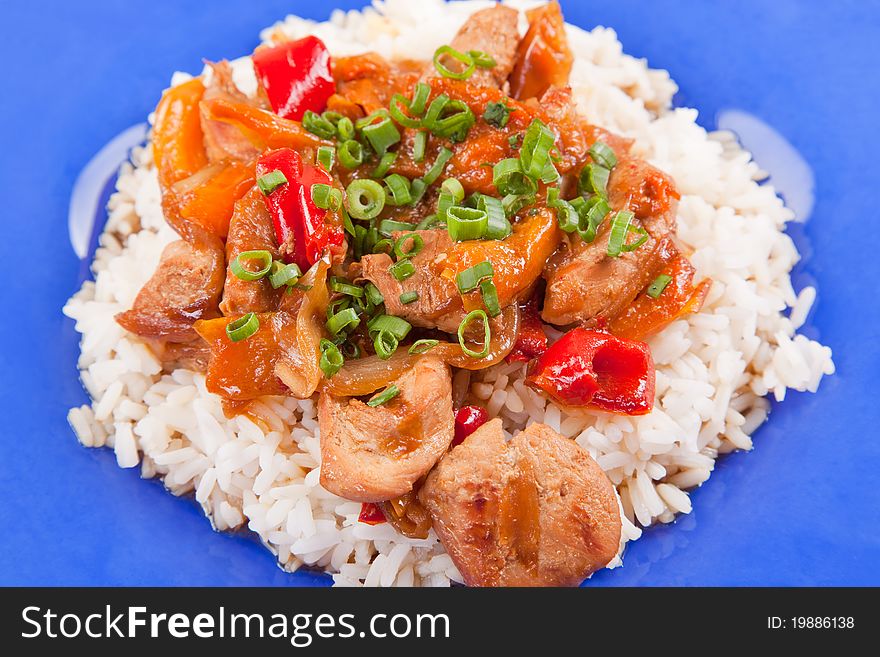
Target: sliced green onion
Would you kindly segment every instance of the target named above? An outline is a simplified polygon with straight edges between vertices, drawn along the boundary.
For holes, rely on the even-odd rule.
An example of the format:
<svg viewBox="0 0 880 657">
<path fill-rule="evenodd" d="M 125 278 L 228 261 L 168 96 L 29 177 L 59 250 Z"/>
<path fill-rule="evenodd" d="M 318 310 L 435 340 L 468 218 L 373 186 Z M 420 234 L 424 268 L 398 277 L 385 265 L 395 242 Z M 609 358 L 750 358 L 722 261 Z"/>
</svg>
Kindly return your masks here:
<svg viewBox="0 0 880 657">
<path fill-rule="evenodd" d="M 366 297 L 374 306 L 378 306 L 384 303 L 384 297 L 376 286 L 372 283 L 368 283 L 365 287 L 365 293 Z"/>
<path fill-rule="evenodd" d="M 408 353 L 412 355 L 419 355 L 428 352 L 439 344 L 439 340 L 433 339 L 420 339 L 413 343 L 408 350 Z"/>
<path fill-rule="evenodd" d="M 498 102 L 492 102 L 488 103 L 482 117 L 484 121 L 495 128 L 502 129 L 507 125 L 512 109 L 506 105 L 502 100 Z"/>
<path fill-rule="evenodd" d="M 453 151 L 443 146 L 432 166 L 429 170 L 422 178 L 425 184 L 431 186 L 443 172 L 446 165 L 453 155 Z"/>
<path fill-rule="evenodd" d="M 302 117 L 302 125 L 305 130 L 325 139 L 331 139 L 337 135 L 336 127 L 326 118 L 308 109 Z"/>
<path fill-rule="evenodd" d="M 633 252 L 647 242 L 648 238 L 648 234 L 646 230 L 639 226 L 630 225 L 628 228 L 628 233 L 634 233 L 640 236 L 635 242 L 629 243 L 625 241 L 620 250 L 623 252 Z"/>
<path fill-rule="evenodd" d="M 558 171 L 552 161 L 548 161 L 540 178 L 541 182 L 549 185 L 559 180 L 560 176 Z"/>
<path fill-rule="evenodd" d="M 427 186 L 422 179 L 416 178 L 411 181 L 410 191 L 412 198 L 411 205 L 415 206 L 420 202 L 427 188 Z"/>
<path fill-rule="evenodd" d="M 230 268 L 233 274 L 238 278 L 245 281 L 256 281 L 268 274 L 272 266 L 273 260 L 272 254 L 266 250 L 254 250 L 242 252 L 230 263 Z M 259 270 L 248 270 L 242 265 L 245 260 L 250 260 L 257 261 L 260 265 Z"/>
<path fill-rule="evenodd" d="M 421 236 L 416 233 L 408 233 L 399 237 L 394 244 L 393 250 L 397 258 L 404 258 L 413 257 L 419 254 L 424 246 L 424 242 Z M 411 248 L 408 250 L 404 250 L 407 240 L 411 240 Z"/>
<path fill-rule="evenodd" d="M 284 173 L 279 170 L 274 170 L 256 179 L 258 186 L 262 193 L 267 196 L 280 186 L 286 184 L 288 181 Z"/>
<path fill-rule="evenodd" d="M 376 242 L 372 249 L 372 253 L 376 254 L 381 253 L 392 254 L 394 251 L 394 244 L 392 240 L 386 238 L 380 240 Z"/>
<path fill-rule="evenodd" d="M 332 335 L 337 335 L 343 331 L 353 329 L 359 325 L 360 321 L 356 310 L 350 307 L 336 313 L 327 320 L 326 325 L 327 331 Z"/>
<path fill-rule="evenodd" d="M 408 108 L 413 116 L 420 116 L 424 113 L 431 89 L 429 85 L 423 82 L 419 82 L 415 87 L 413 92 L 413 96 Z"/>
<path fill-rule="evenodd" d="M 355 137 L 355 130 L 353 122 L 347 117 L 342 117 L 336 125 L 338 136 L 341 141 L 346 141 Z"/>
<path fill-rule="evenodd" d="M 349 341 L 342 342 L 341 349 L 344 357 L 349 358 L 356 359 L 360 357 L 361 350 L 357 344 L 353 342 Z"/>
<path fill-rule="evenodd" d="M 410 291 L 402 293 L 399 297 L 400 304 L 407 304 L 411 303 L 415 301 L 419 298 L 419 293 L 416 291 Z"/>
<path fill-rule="evenodd" d="M 611 233 L 607 249 L 607 255 L 610 257 L 619 257 L 623 251 L 630 251 L 638 247 L 626 248 L 626 241 L 634 215 L 632 212 L 623 210 L 616 213 L 612 219 L 611 228 Z M 644 239 L 638 245 L 640 246 Z"/>
<path fill-rule="evenodd" d="M 339 124 L 337 123 L 345 116 L 340 113 L 330 110 L 322 112 L 321 116 L 335 126 Z"/>
<path fill-rule="evenodd" d="M 456 204 L 453 195 L 447 192 L 441 192 L 438 197 L 436 212 L 436 216 L 442 221 L 446 222 L 448 220 L 447 211 Z"/>
<path fill-rule="evenodd" d="M 454 241 L 461 241 L 481 239 L 485 236 L 488 226 L 488 213 L 482 210 L 460 206 L 453 206 L 447 210 L 447 229 L 450 236 Z"/>
<path fill-rule="evenodd" d="M 318 164 L 328 172 L 332 170 L 335 160 L 335 152 L 332 146 L 321 146 L 317 149 L 316 156 L 316 160 Z"/>
<path fill-rule="evenodd" d="M 419 130 L 415 135 L 412 153 L 413 162 L 419 163 L 423 161 L 425 156 L 428 133 L 424 130 Z"/>
<path fill-rule="evenodd" d="M 362 128 L 362 133 L 366 138 L 376 153 L 384 154 L 389 147 L 400 141 L 401 138 L 400 133 L 390 118 L 385 118 L 376 123 L 372 123 Z"/>
<path fill-rule="evenodd" d="M 385 237 L 390 237 L 394 232 L 409 231 L 413 230 L 413 225 L 410 223 L 393 220 L 382 220 L 378 226 L 378 232 Z"/>
<path fill-rule="evenodd" d="M 652 298 L 657 299 L 672 280 L 671 276 L 664 274 L 660 274 L 648 287 L 646 293 Z"/>
<path fill-rule="evenodd" d="M 393 152 L 386 152 L 381 157 L 379 162 L 370 174 L 371 177 L 376 178 L 381 178 L 386 175 L 397 158 L 397 153 Z"/>
<path fill-rule="evenodd" d="M 536 186 L 533 180 L 526 176 L 523 171 L 520 159 L 514 158 L 508 158 L 500 161 L 493 166 L 493 183 L 501 194 L 506 195 L 515 195 L 530 194 L 536 192 Z"/>
<path fill-rule="evenodd" d="M 251 312 L 227 324 L 225 330 L 228 337 L 232 342 L 239 342 L 244 340 L 256 333 L 259 328 L 259 318 L 255 313 Z"/>
<path fill-rule="evenodd" d="M 330 185 L 322 183 L 314 183 L 311 188 L 311 198 L 315 205 L 320 209 L 329 209 L 331 201 L 330 199 L 332 187 Z"/>
<path fill-rule="evenodd" d="M 403 259 L 393 264 L 388 270 L 394 277 L 398 281 L 403 281 L 415 274 L 415 267 L 409 259 Z"/>
<path fill-rule="evenodd" d="M 477 120 L 467 104 L 460 100 L 451 100 L 446 94 L 441 94 L 432 101 L 421 124 L 434 134 L 444 138 L 449 138 L 455 141 L 463 141 L 469 130 Z"/>
<path fill-rule="evenodd" d="M 356 168 L 362 164 L 364 159 L 363 146 L 357 141 L 353 139 L 349 139 L 338 145 L 337 152 L 341 164 L 347 169 L 351 170 Z"/>
<path fill-rule="evenodd" d="M 340 214 L 342 215 L 343 225 L 344 228 L 347 233 L 353 236 L 356 236 L 355 228 L 348 213 L 344 207 L 345 206 L 340 206 Z"/>
<path fill-rule="evenodd" d="M 387 187 L 391 199 L 385 199 L 393 205 L 398 206 L 411 204 L 412 198 L 410 188 L 410 180 L 399 174 L 392 174 L 383 179 Z"/>
<path fill-rule="evenodd" d="M 319 366 L 325 376 L 329 379 L 340 370 L 344 363 L 344 358 L 337 345 L 326 339 L 322 339 L 319 344 L 321 354 Z"/>
<path fill-rule="evenodd" d="M 377 182 L 367 179 L 359 179 L 350 183 L 345 191 L 348 203 L 348 210 L 353 218 L 364 220 L 372 219 L 379 215 L 385 206 L 385 194 L 381 185 Z"/>
<path fill-rule="evenodd" d="M 491 335 L 491 331 L 488 317 L 485 311 L 478 309 L 468 313 L 462 321 L 457 332 L 459 343 L 463 352 L 467 355 L 474 358 L 484 358 L 489 354 Z M 479 352 L 469 349 L 465 343 L 464 335 L 471 323 L 476 320 L 481 320 L 484 328 L 483 349 Z"/>
<path fill-rule="evenodd" d="M 592 193 L 605 196 L 608 181 L 610 174 L 610 170 L 595 163 L 592 163 L 585 166 L 582 171 L 579 178 L 579 191 L 582 193 Z"/>
<path fill-rule="evenodd" d="M 371 407 L 377 407 L 384 404 L 399 395 L 400 391 L 396 385 L 391 384 L 384 390 L 370 399 L 366 404 Z"/>
<path fill-rule="evenodd" d="M 460 203 L 464 198 L 465 193 L 462 184 L 455 178 L 449 178 L 444 180 L 441 186 L 441 191 L 451 194 L 455 202 L 456 203 Z"/>
<path fill-rule="evenodd" d="M 489 239 L 503 239 L 512 233 L 512 227 L 505 214 L 501 200 L 487 195 L 479 194 L 475 200 L 475 207 L 479 210 L 486 212 L 488 220 L 485 237 Z"/>
<path fill-rule="evenodd" d="M 489 54 L 483 51 L 477 50 L 469 50 L 468 54 L 472 59 L 476 66 L 482 68 L 492 68 L 497 65 L 496 60 Z"/>
<path fill-rule="evenodd" d="M 502 200 L 502 206 L 507 216 L 512 216 L 524 208 L 534 204 L 536 200 L 536 197 L 534 193 L 522 194 L 518 195 L 514 194 L 507 194 Z"/>
<path fill-rule="evenodd" d="M 374 349 L 379 358 L 385 360 L 389 359 L 396 350 L 399 344 L 399 340 L 393 335 L 385 331 L 379 331 L 375 336 L 373 341 Z"/>
<path fill-rule="evenodd" d="M 578 232 L 583 241 L 590 243 L 595 239 L 599 227 L 611 209 L 607 201 L 601 196 L 596 195 L 586 199 L 579 197 L 571 201 L 571 206 L 575 208 L 579 215 L 578 228 Z"/>
<path fill-rule="evenodd" d="M 271 271 L 269 277 L 269 281 L 273 289 L 277 289 L 285 285 L 290 286 L 296 284 L 302 275 L 302 273 L 298 265 L 294 263 L 285 265 L 283 262 L 276 261 L 273 262 Z"/>
<path fill-rule="evenodd" d="M 342 279 L 335 277 L 330 277 L 330 287 L 331 291 L 341 293 L 350 296 L 360 298 L 364 296 L 364 292 L 363 288 L 352 284 L 344 279 Z"/>
<path fill-rule="evenodd" d="M 437 227 L 445 227 L 445 223 L 441 220 L 439 216 L 434 214 L 428 216 L 416 225 L 416 230 L 426 230 L 431 229 Z"/>
<path fill-rule="evenodd" d="M 339 297 L 329 302 L 325 313 L 328 320 L 338 313 L 351 307 L 352 299 L 347 297 Z"/>
<path fill-rule="evenodd" d="M 550 161 L 550 150 L 553 146 L 555 141 L 555 135 L 541 120 L 536 118 L 531 123 L 526 131 L 520 153 L 520 159 L 523 173 L 532 179 L 537 180 L 541 178 L 547 165 Z"/>
<path fill-rule="evenodd" d="M 433 59 L 434 66 L 442 76 L 458 80 L 466 80 L 472 75 L 476 67 L 473 57 L 467 53 L 463 53 L 454 49 L 448 45 L 443 45 L 436 50 Z M 448 56 L 457 61 L 464 66 L 463 70 L 459 72 L 454 71 L 441 62 L 442 56 Z"/>
<path fill-rule="evenodd" d="M 497 289 L 493 281 L 491 279 L 480 282 L 480 290 L 483 302 L 490 317 L 495 317 L 501 313 L 501 310 L 498 297 Z"/>
<path fill-rule="evenodd" d="M 379 108 L 368 115 L 359 119 L 355 123 L 356 130 L 361 130 L 375 122 L 378 119 L 386 119 L 390 116 L 388 110 L 384 108 Z"/>
<path fill-rule="evenodd" d="M 391 118 L 403 127 L 416 129 L 422 124 L 420 118 L 413 118 L 405 114 L 401 106 L 411 112 L 409 101 L 402 95 L 398 93 L 393 95 L 390 102 L 389 107 Z"/>
<path fill-rule="evenodd" d="M 459 292 L 463 294 L 468 293 L 476 289 L 482 281 L 493 276 L 495 272 L 490 261 L 484 261 L 457 274 L 456 281 Z"/>
<path fill-rule="evenodd" d="M 592 159 L 595 163 L 608 169 L 613 169 L 616 165 L 618 161 L 615 153 L 608 145 L 601 141 L 597 141 L 591 147 L 588 152 Z"/>
<path fill-rule="evenodd" d="M 393 336 L 398 340 L 404 340 L 412 328 L 411 324 L 402 318 L 391 315 L 382 315 L 378 315 L 369 321 L 367 325 L 368 331 L 371 335 L 374 333 L 385 332 Z"/>
</svg>

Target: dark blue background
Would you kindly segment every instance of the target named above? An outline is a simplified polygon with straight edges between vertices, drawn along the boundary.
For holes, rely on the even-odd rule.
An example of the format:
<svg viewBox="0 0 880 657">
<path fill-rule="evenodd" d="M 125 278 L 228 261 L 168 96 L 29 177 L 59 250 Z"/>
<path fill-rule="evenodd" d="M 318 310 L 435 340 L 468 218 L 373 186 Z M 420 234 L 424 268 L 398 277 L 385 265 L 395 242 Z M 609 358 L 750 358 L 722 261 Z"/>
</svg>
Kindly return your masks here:
<svg viewBox="0 0 880 657">
<path fill-rule="evenodd" d="M 878 265 L 875 205 L 878 181 L 876 103 L 880 95 L 880 6 L 874 2 L 741 1 L 724 3 L 616 0 L 609 2 L 563 2 L 567 19 L 586 28 L 602 23 L 615 27 L 628 51 L 670 71 L 681 87 L 680 102 L 700 109 L 702 125 L 712 128 L 717 111 L 733 107 L 756 114 L 783 134 L 811 164 L 817 177 L 817 205 L 804 234 L 811 257 L 799 267 L 796 281 L 816 280 L 821 294 L 808 332 L 833 347 L 839 375 L 824 381 L 818 395 L 792 394 L 755 437 L 756 450 L 721 460 L 709 483 L 693 494 L 694 514 L 652 532 L 628 549 L 625 568 L 597 575 L 594 585 L 731 585 L 880 584 L 878 393 Z M 166 494 L 158 484 L 139 481 L 135 471 L 118 469 L 111 451 L 79 448 L 66 422 L 66 410 L 87 400 L 75 376 L 76 336 L 59 309 L 77 286 L 80 264 L 68 244 L 66 211 L 73 180 L 91 156 L 120 131 L 145 119 L 174 70 L 198 71 L 202 59 L 241 56 L 256 46 L 258 30 L 289 12 L 324 19 L 331 4 L 288 0 L 185 2 L 150 0 L 63 2 L 4 2 L 0 14 L 0 54 L 3 96 L 0 100 L 0 198 L 3 203 L 0 240 L 5 263 L 2 296 L 0 423 L 0 584 L 292 585 L 328 581 L 305 573 L 290 577 L 277 569 L 271 555 L 253 541 L 214 533 L 195 505 Z M 342 1 L 346 9 L 363 3 Z"/>
</svg>

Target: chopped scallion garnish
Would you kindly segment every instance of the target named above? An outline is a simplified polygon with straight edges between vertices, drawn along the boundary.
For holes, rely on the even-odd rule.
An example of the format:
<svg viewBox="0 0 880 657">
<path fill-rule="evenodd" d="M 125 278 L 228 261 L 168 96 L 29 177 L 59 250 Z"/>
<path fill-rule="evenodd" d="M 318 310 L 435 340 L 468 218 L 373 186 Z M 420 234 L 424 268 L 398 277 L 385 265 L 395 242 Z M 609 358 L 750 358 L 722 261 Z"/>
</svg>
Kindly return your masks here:
<svg viewBox="0 0 880 657">
<path fill-rule="evenodd" d="M 416 301 L 419 297 L 419 293 L 416 291 L 408 291 L 403 293 L 399 296 L 399 300 L 401 304 L 408 304 Z"/>
<path fill-rule="evenodd" d="M 526 131 L 520 153 L 520 159 L 523 173 L 533 180 L 541 179 L 550 160 L 550 150 L 555 142 L 555 135 L 541 120 L 536 118 L 531 123 Z"/>
<path fill-rule="evenodd" d="M 423 354 L 437 346 L 439 344 L 439 340 L 433 339 L 420 339 L 413 343 L 408 350 L 408 353 L 412 355 L 418 355 Z"/>
<path fill-rule="evenodd" d="M 388 270 L 397 281 L 402 281 L 407 279 L 414 275 L 415 271 L 415 267 L 409 259 L 403 259 L 393 264 Z"/>
<path fill-rule="evenodd" d="M 415 135 L 412 153 L 413 162 L 418 163 L 423 161 L 425 156 L 428 133 L 424 130 L 419 130 Z"/>
<path fill-rule="evenodd" d="M 228 337 L 232 342 L 239 342 L 244 340 L 256 333 L 259 328 L 259 318 L 255 313 L 251 312 L 227 324 L 225 330 Z"/>
<path fill-rule="evenodd" d="M 344 358 L 337 345 L 331 341 L 326 339 L 322 339 L 319 344 L 321 355 L 319 363 L 319 367 L 328 379 L 340 370 L 344 363 Z"/>
<path fill-rule="evenodd" d="M 385 200 L 396 206 L 408 205 L 412 200 L 410 180 L 399 174 L 392 174 L 384 178 L 390 197 Z"/>
<path fill-rule="evenodd" d="M 330 146 L 321 146 L 317 149 L 316 156 L 316 160 L 318 164 L 328 172 L 332 170 L 335 160 L 335 150 Z"/>
<path fill-rule="evenodd" d="M 262 193 L 267 196 L 280 186 L 286 184 L 288 181 L 284 173 L 279 170 L 274 170 L 256 179 L 258 186 Z"/>
<path fill-rule="evenodd" d="M 498 129 L 502 129 L 507 125 L 512 109 L 506 105 L 502 100 L 498 102 L 492 102 L 488 103 L 482 117 L 486 123 Z"/>
<path fill-rule="evenodd" d="M 323 138 L 328 139 L 334 138 L 337 134 L 336 128 L 331 121 L 325 117 L 307 109 L 302 118 L 302 125 L 304 129 L 311 133 Z"/>
<path fill-rule="evenodd" d="M 390 334 L 398 340 L 404 340 L 412 328 L 411 324 L 402 318 L 391 315 L 386 315 L 378 315 L 369 321 L 367 325 L 368 331 L 371 334 L 384 332 Z"/>
<path fill-rule="evenodd" d="M 356 310 L 350 307 L 336 313 L 327 320 L 326 325 L 327 331 L 332 335 L 337 335 L 344 331 L 351 330 L 355 328 L 359 325 L 360 321 Z"/>
<path fill-rule="evenodd" d="M 433 59 L 434 66 L 442 76 L 458 80 L 466 80 L 475 72 L 476 64 L 471 54 L 463 53 L 454 49 L 448 45 L 443 45 L 436 50 Z M 441 61 L 446 56 L 458 62 L 464 67 L 459 71 L 452 70 Z"/>
<path fill-rule="evenodd" d="M 396 152 L 386 152 L 381 157 L 379 162 L 370 174 L 374 178 L 381 178 L 386 175 L 396 160 L 398 156 Z"/>
<path fill-rule="evenodd" d="M 461 241 L 481 239 L 485 236 L 488 226 L 488 213 L 482 210 L 460 206 L 451 206 L 446 212 L 448 233 L 454 241 Z"/>
<path fill-rule="evenodd" d="M 367 406 L 373 407 L 377 407 L 386 403 L 398 396 L 400 392 L 398 386 L 392 384 L 380 393 L 376 395 L 366 402 Z"/>
<path fill-rule="evenodd" d="M 378 232 L 385 237 L 390 237 L 394 232 L 409 231 L 413 229 L 413 225 L 409 223 L 395 220 L 386 219 L 379 222 L 378 228 Z"/>
<path fill-rule="evenodd" d="M 436 181 L 443 172 L 446 165 L 453 155 L 452 151 L 446 147 L 442 147 L 435 161 L 430 169 L 422 178 L 422 179 L 426 185 L 431 185 Z"/>
<path fill-rule="evenodd" d="M 340 293 L 348 296 L 360 298 L 364 296 L 364 292 L 363 288 L 352 284 L 344 279 L 334 277 L 330 277 L 330 287 L 331 291 Z"/>
<path fill-rule="evenodd" d="M 339 144 L 337 148 L 337 152 L 341 164 L 347 169 L 351 170 L 356 168 L 362 164 L 364 159 L 363 146 L 357 141 L 353 139 L 349 139 Z"/>
<path fill-rule="evenodd" d="M 362 128 L 362 133 L 369 142 L 376 153 L 385 154 L 389 147 L 400 141 L 401 137 L 399 132 L 390 118 L 385 118 L 376 123 L 372 123 Z"/>
<path fill-rule="evenodd" d="M 615 153 L 608 145 L 601 141 L 596 141 L 588 152 L 592 159 L 595 163 L 608 169 L 613 169 L 616 165 L 618 161 Z"/>
<path fill-rule="evenodd" d="M 348 210 L 352 217 L 362 220 L 372 219 L 380 214 L 385 204 L 385 194 L 383 188 L 378 182 L 367 179 L 359 179 L 351 182 L 346 189 L 346 196 L 348 204 Z"/>
<path fill-rule="evenodd" d="M 271 270 L 273 262 L 273 256 L 268 250 L 254 250 L 242 252 L 230 263 L 230 269 L 235 276 L 240 279 L 246 281 L 255 281 L 261 279 Z M 246 269 L 244 266 L 244 261 L 254 261 L 259 265 L 259 269 L 255 270 Z"/>
<path fill-rule="evenodd" d="M 480 290 L 483 302 L 490 317 L 494 317 L 500 314 L 501 312 L 497 290 L 493 280 L 489 279 L 480 283 Z"/>
<path fill-rule="evenodd" d="M 424 242 L 421 236 L 416 233 L 406 233 L 398 238 L 394 244 L 393 251 L 397 258 L 410 258 L 415 256 L 420 253 L 424 246 Z M 404 250 L 407 241 L 411 242 L 409 250 Z"/>
<path fill-rule="evenodd" d="M 579 191 L 582 193 L 591 193 L 603 196 L 607 194 L 606 189 L 610 174 L 610 170 L 598 164 L 592 163 L 585 166 L 580 174 L 579 183 Z"/>
<path fill-rule="evenodd" d="M 661 274 L 649 285 L 646 292 L 649 297 L 656 299 L 659 297 L 672 280 L 671 276 L 665 274 Z"/>
<path fill-rule="evenodd" d="M 274 290 L 284 286 L 291 286 L 296 284 L 302 275 L 302 273 L 298 265 L 294 263 L 286 264 L 278 261 L 272 262 L 272 268 L 269 275 L 269 281 Z"/>
<path fill-rule="evenodd" d="M 610 257 L 618 257 L 624 252 L 630 252 L 636 249 L 646 242 L 648 237 L 647 232 L 642 228 L 631 224 L 634 217 L 634 213 L 624 210 L 616 213 L 612 220 L 611 227 L 611 233 L 607 249 L 607 255 Z M 641 235 L 639 239 L 633 243 L 627 243 L 626 241 L 630 232 L 634 232 Z"/>
<path fill-rule="evenodd" d="M 474 358 L 484 358 L 489 354 L 491 335 L 491 331 L 488 317 L 485 311 L 478 309 L 468 313 L 462 321 L 458 328 L 457 335 L 462 351 L 467 355 Z M 471 349 L 466 345 L 464 336 L 471 323 L 477 320 L 482 321 L 483 325 L 483 346 L 482 350 L 478 352 Z"/>
<path fill-rule="evenodd" d="M 476 289 L 482 281 L 493 276 L 495 272 L 490 261 L 484 261 L 473 266 L 458 273 L 456 277 L 456 282 L 458 289 L 461 294 L 466 294 Z"/>
<path fill-rule="evenodd" d="M 372 283 L 367 283 L 365 287 L 365 294 L 370 303 L 374 305 L 374 306 L 378 306 L 384 303 L 384 297 L 376 286 Z"/>
<path fill-rule="evenodd" d="M 476 66 L 482 68 L 492 68 L 497 65 L 496 60 L 488 53 L 478 50 L 469 50 L 468 54 L 472 59 Z"/>
<path fill-rule="evenodd" d="M 536 186 L 533 180 L 526 176 L 522 169 L 520 159 L 514 158 L 508 158 L 500 161 L 493 166 L 493 183 L 501 194 L 506 195 L 516 195 L 531 194 L 536 191 Z"/>
</svg>

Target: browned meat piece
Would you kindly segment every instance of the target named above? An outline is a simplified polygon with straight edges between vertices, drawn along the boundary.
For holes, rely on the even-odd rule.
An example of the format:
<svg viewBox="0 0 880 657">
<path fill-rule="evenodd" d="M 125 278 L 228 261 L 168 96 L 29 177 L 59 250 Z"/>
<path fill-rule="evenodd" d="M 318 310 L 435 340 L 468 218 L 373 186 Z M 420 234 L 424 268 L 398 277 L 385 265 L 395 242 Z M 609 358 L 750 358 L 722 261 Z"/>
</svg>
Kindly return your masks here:
<svg viewBox="0 0 880 657">
<path fill-rule="evenodd" d="M 151 346 L 163 365 L 164 371 L 170 373 L 179 368 L 202 372 L 206 372 L 210 356 L 210 349 L 203 339 L 199 338 L 191 342 L 181 343 L 158 341 L 153 341 Z"/>
<path fill-rule="evenodd" d="M 400 391 L 399 395 L 385 404 L 374 408 L 357 399 L 336 397 L 324 392 L 319 398 L 318 415 L 321 437 L 321 483 L 327 490 L 347 499 L 363 502 L 378 502 L 401 496 L 409 492 L 415 483 L 428 472 L 447 449 L 453 438 L 454 432 L 450 369 L 440 359 L 425 357 L 395 382 Z"/>
<path fill-rule="evenodd" d="M 519 11 L 509 7 L 498 4 L 492 7 L 478 11 L 471 15 L 458 32 L 450 44 L 452 48 L 465 53 L 471 50 L 479 50 L 487 53 L 495 59 L 496 66 L 489 69 L 477 68 L 468 81 L 475 84 L 503 88 L 513 68 L 517 49 L 520 39 L 518 28 Z M 458 63 L 450 59 L 446 64 L 452 68 Z"/>
<path fill-rule="evenodd" d="M 235 204 L 235 208 L 231 220 L 226 245 L 227 270 L 222 302 L 220 308 L 224 315 L 242 315 L 248 312 L 269 312 L 277 309 L 281 290 L 274 290 L 266 277 L 256 281 L 243 281 L 231 272 L 231 264 L 241 252 L 255 250 L 268 250 L 275 259 L 279 258 L 272 220 L 258 189 L 254 188 Z"/>
<path fill-rule="evenodd" d="M 260 154 L 236 126 L 211 119 L 204 105 L 200 105 L 200 113 L 204 144 L 210 163 L 229 159 L 247 161 L 254 159 Z M 232 68 L 227 60 L 216 63 L 209 63 L 212 73 L 210 84 L 206 88 L 202 101 L 204 102 L 215 98 L 220 98 L 233 102 L 255 103 L 236 87 L 232 78 Z"/>
<path fill-rule="evenodd" d="M 614 258 L 607 256 L 607 248 L 610 237 L 610 218 L 604 222 L 596 239 L 591 243 L 585 243 L 576 235 L 568 235 L 565 244 L 547 263 L 544 274 L 547 284 L 542 317 L 546 322 L 560 326 L 578 323 L 590 326 L 597 324 L 601 319 L 610 320 L 627 307 L 641 290 L 645 288 L 676 254 L 673 242 L 676 221 L 675 216 L 678 194 L 670 178 L 645 162 L 637 159 L 624 159 L 613 170 L 608 186 L 609 202 L 614 211 L 628 209 L 636 215 L 636 222 L 648 232 L 648 240 L 636 250 Z"/>
<path fill-rule="evenodd" d="M 549 87 L 556 86 L 561 87 L 567 85 L 574 59 L 568 45 L 563 16 L 558 2 L 554 1 L 527 12 L 529 20 L 529 29 L 519 45 L 515 63 L 510 78 L 510 93 L 515 98 L 524 99 L 542 96 Z"/>
<path fill-rule="evenodd" d="M 224 254 L 219 240 L 206 238 L 194 244 L 181 240 L 173 242 L 164 249 L 157 270 L 139 292 L 131 309 L 117 315 L 116 320 L 123 328 L 143 337 L 163 339 L 174 342 L 189 342 L 198 338 L 192 326 L 197 320 L 217 317 L 219 313 L 218 305 L 224 281 Z"/>
<path fill-rule="evenodd" d="M 453 244 L 446 230 L 412 231 L 423 239 L 424 247 L 412 260 L 415 270 L 413 275 L 403 281 L 397 281 L 389 270 L 394 261 L 386 254 L 373 254 L 364 256 L 361 261 L 361 276 L 374 284 L 384 296 L 386 313 L 404 318 L 413 325 L 428 328 L 436 327 L 448 332 L 456 331 L 463 315 L 460 295 L 453 280 L 436 275 L 434 265 L 442 263 Z M 417 300 L 408 304 L 400 303 L 399 296 L 408 291 L 416 291 L 420 294 Z M 406 233 L 393 234 L 394 240 Z M 404 248 L 410 248 L 408 243 Z"/>
<path fill-rule="evenodd" d="M 533 424 L 506 444 L 499 418 L 487 423 L 446 455 L 428 477 L 418 496 L 432 515 L 434 527 L 468 586 L 577 586 L 592 573 L 608 564 L 619 549 L 621 522 L 614 488 L 602 470 L 584 449 L 542 424 Z"/>
</svg>

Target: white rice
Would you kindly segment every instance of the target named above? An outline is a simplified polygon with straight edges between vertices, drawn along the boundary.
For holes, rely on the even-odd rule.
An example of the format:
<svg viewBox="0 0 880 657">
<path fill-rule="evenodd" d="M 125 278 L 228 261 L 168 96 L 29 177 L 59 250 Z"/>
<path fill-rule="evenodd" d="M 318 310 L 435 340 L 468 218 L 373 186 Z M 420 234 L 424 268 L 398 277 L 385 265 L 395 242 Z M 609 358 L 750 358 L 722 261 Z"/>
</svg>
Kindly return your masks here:
<svg viewBox="0 0 880 657">
<path fill-rule="evenodd" d="M 650 341 L 657 368 L 657 398 L 653 413 L 636 419 L 592 412 L 569 414 L 524 385 L 522 364 L 502 364 L 471 378 L 471 392 L 502 418 L 510 434 L 533 422 L 544 422 L 572 438 L 592 454 L 618 489 L 624 517 L 622 545 L 641 536 L 641 528 L 692 510 L 687 490 L 708 480 L 718 454 L 752 447 L 751 434 L 767 419 L 769 393 L 781 402 L 788 389 L 816 391 L 822 376 L 834 373 L 830 349 L 797 333 L 816 297 L 813 287 L 795 293 L 788 275 L 800 256 L 783 229 L 794 218 L 770 186 L 757 183 L 766 176 L 727 133 L 709 134 L 695 123 L 696 110 L 670 107 L 676 87 L 667 74 L 624 54 L 613 30 L 600 27 L 588 32 L 569 25 L 568 36 L 577 59 L 570 79 L 580 111 L 591 121 L 636 140 L 636 151 L 675 178 L 681 192 L 678 237 L 691 248 L 698 273 L 715 281 L 703 311 L 670 326 Z M 425 540 L 406 539 L 387 524 L 372 526 L 356 522 L 361 506 L 328 493 L 318 483 L 320 456 L 315 401 L 270 396 L 259 405 L 260 424 L 243 417 L 225 419 L 219 398 L 206 392 L 204 375 L 180 369 L 166 376 L 147 346 L 118 326 L 112 316 L 128 308 L 154 270 L 163 247 L 177 237 L 163 221 L 157 177 L 149 148 L 138 148 L 122 169 L 109 206 L 109 218 L 92 266 L 96 281 L 86 283 L 64 308 L 82 336 L 79 368 L 93 405 L 70 410 L 69 420 L 83 446 L 113 448 L 120 467 L 140 467 L 144 477 L 160 477 L 175 496 L 193 493 L 217 531 L 248 526 L 290 572 L 306 564 L 329 571 L 338 586 L 446 586 L 461 577 L 433 533 Z M 360 12 L 334 12 L 329 22 L 317 23 L 290 16 L 261 35 L 267 41 L 276 30 L 291 38 L 316 33 L 336 55 L 375 51 L 385 56 L 429 59 L 436 47 L 446 42 L 470 13 L 492 3 L 388 0 Z M 254 87 L 247 59 L 236 65 L 236 82 L 246 91 Z M 510 2 L 519 9 L 535 3 Z"/>
</svg>

